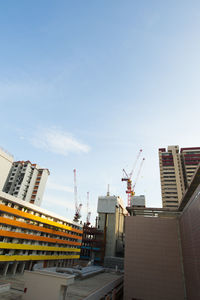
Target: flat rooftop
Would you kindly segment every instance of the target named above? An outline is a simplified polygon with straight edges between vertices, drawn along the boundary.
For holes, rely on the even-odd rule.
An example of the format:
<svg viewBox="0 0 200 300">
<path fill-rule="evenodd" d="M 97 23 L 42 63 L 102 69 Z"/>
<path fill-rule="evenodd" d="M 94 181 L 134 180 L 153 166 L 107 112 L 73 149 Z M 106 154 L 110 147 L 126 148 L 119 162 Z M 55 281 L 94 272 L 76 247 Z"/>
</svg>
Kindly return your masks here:
<svg viewBox="0 0 200 300">
<path fill-rule="evenodd" d="M 123 275 L 115 272 L 110 271 L 108 272 L 106 271 L 85 279 L 76 279 L 74 283 L 68 287 L 67 292 L 67 299 L 74 300 L 79 300 L 84 299 L 95 292 L 99 290 L 105 286 L 123 277 Z M 16 275 L 14 276 L 6 277 L 2 277 L 1 275 L 0 279 L 1 283 L 11 283 L 11 290 L 0 294 L 0 299 L 3 300 L 21 300 L 22 298 L 24 287 L 24 275 Z"/>
<path fill-rule="evenodd" d="M 89 278 L 81 280 L 75 280 L 74 284 L 70 285 L 68 288 L 67 293 L 67 297 L 71 300 L 79 300 L 83 299 L 110 283 L 120 278 L 122 275 L 120 274 L 108 272 L 103 272 L 105 273 L 101 273 Z"/>
</svg>

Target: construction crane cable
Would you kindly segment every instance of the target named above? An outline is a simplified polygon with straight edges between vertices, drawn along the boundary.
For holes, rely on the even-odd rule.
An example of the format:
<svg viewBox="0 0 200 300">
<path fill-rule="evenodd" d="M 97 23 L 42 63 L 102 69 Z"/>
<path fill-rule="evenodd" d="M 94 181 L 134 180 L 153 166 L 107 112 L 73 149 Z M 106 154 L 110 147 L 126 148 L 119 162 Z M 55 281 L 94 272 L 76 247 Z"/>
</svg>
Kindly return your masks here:
<svg viewBox="0 0 200 300">
<path fill-rule="evenodd" d="M 143 150 L 141 149 L 140 149 L 135 161 L 133 165 L 132 171 L 130 172 L 129 176 L 130 180 L 132 176 L 134 171 L 135 171 L 136 165 L 141 154 Z"/>
<path fill-rule="evenodd" d="M 145 158 L 143 158 L 140 164 L 140 166 L 137 174 L 136 177 L 133 187 L 134 189 L 135 187 L 137 182 L 140 174 L 141 172 L 141 171 Z"/>
</svg>

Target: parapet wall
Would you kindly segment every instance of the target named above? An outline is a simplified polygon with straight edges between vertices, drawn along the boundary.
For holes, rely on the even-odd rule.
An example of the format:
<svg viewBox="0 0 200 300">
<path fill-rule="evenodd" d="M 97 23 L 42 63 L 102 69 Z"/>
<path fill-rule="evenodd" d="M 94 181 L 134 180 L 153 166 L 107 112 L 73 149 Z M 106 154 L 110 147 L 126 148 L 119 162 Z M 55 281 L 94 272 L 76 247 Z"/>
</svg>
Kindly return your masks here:
<svg viewBox="0 0 200 300">
<path fill-rule="evenodd" d="M 117 268 L 119 270 L 123 270 L 124 268 L 124 258 L 117 257 L 107 256 L 104 259 L 104 267 L 106 268 L 115 269 Z"/>
<path fill-rule="evenodd" d="M 125 247 L 125 273 L 124 300 L 141 299 L 167 300 L 171 299 L 182 300 L 184 299 L 184 279 L 182 269 L 178 220 L 176 216 L 172 217 L 160 217 L 130 216 L 126 218 Z"/>
<path fill-rule="evenodd" d="M 180 220 L 180 227 L 182 247 L 183 258 L 185 278 L 186 284 L 187 298 L 189 299 L 196 300 L 200 299 L 200 185 L 199 185 L 188 204 L 183 211 Z"/>
</svg>

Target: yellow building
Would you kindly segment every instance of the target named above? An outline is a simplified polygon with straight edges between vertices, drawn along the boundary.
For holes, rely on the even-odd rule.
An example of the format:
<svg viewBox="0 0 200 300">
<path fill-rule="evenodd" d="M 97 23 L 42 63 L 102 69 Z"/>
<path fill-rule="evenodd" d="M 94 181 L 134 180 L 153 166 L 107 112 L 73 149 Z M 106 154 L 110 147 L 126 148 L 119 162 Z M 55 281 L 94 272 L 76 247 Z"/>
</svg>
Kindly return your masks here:
<svg viewBox="0 0 200 300">
<path fill-rule="evenodd" d="M 0 191 L 0 274 L 5 276 L 7 274 L 14 274 L 18 272 L 22 273 L 26 269 L 31 270 L 34 264 L 38 264 L 45 267 L 56 266 L 66 266 L 71 265 L 74 261 L 80 257 L 80 249 L 82 237 L 82 226 L 39 207 Z"/>
</svg>

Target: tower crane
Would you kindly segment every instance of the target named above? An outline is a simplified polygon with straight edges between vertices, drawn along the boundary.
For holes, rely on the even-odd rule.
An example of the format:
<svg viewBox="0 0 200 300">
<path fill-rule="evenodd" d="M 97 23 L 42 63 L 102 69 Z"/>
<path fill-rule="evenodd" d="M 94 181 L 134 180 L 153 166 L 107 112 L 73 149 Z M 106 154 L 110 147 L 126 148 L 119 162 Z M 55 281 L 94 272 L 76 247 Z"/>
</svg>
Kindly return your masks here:
<svg viewBox="0 0 200 300">
<path fill-rule="evenodd" d="M 127 183 L 127 187 L 126 191 L 127 195 L 127 205 L 130 206 L 131 202 L 131 197 L 134 196 L 135 193 L 134 190 L 136 183 L 136 182 L 138 179 L 142 166 L 143 163 L 145 159 L 143 158 L 142 162 L 141 162 L 139 170 L 134 185 L 132 185 L 132 176 L 136 166 L 137 162 L 138 161 L 140 156 L 142 152 L 142 149 L 140 149 L 135 161 L 132 169 L 130 173 L 127 173 L 125 169 L 123 169 L 123 178 L 120 180 L 128 182 Z"/>
<path fill-rule="evenodd" d="M 90 221 L 91 213 L 89 210 L 89 192 L 87 192 L 87 211 L 86 222 L 86 226 L 89 226 L 90 225 Z"/>
<path fill-rule="evenodd" d="M 82 206 L 81 202 L 80 204 L 78 204 L 77 195 L 77 189 L 76 174 L 76 169 L 73 170 L 74 174 L 74 194 L 75 210 L 74 221 L 77 222 L 78 222 L 81 217 L 80 211 L 81 211 Z"/>
<path fill-rule="evenodd" d="M 145 158 L 143 158 L 140 164 L 140 166 L 138 170 L 138 173 L 137 173 L 135 181 L 133 186 L 133 190 L 134 190 L 139 177 L 143 164 L 145 160 Z"/>
</svg>

